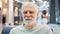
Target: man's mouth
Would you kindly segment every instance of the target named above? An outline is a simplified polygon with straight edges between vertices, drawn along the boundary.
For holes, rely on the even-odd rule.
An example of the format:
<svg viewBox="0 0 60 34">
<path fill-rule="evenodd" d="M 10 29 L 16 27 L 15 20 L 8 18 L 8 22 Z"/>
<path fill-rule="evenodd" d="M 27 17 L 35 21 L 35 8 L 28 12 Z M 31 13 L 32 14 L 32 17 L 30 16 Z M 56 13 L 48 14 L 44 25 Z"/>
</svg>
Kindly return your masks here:
<svg viewBox="0 0 60 34">
<path fill-rule="evenodd" d="M 33 20 L 31 19 L 24 19 L 27 20 Z"/>
<path fill-rule="evenodd" d="M 32 19 L 24 19 L 27 21 L 32 21 Z"/>
</svg>

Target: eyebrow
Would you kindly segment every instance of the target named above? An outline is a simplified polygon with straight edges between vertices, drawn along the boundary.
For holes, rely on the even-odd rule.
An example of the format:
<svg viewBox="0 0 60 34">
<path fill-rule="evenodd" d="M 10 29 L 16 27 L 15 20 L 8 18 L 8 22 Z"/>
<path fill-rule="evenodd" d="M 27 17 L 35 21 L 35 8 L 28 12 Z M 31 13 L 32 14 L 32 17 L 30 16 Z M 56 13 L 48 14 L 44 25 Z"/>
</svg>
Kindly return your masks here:
<svg viewBox="0 0 60 34">
<path fill-rule="evenodd" d="M 30 13 L 34 13 L 34 11 L 29 11 Z M 27 11 L 22 12 L 25 13 L 27 13 Z"/>
</svg>

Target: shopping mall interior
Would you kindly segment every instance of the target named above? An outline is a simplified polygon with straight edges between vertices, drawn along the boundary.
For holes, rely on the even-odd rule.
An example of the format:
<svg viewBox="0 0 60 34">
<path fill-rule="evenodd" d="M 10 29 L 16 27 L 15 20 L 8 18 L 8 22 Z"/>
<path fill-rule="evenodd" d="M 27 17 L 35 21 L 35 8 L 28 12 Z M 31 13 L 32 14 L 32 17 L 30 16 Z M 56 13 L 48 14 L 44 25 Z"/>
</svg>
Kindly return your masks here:
<svg viewBox="0 0 60 34">
<path fill-rule="evenodd" d="M 37 5 L 38 10 L 39 14 L 38 20 L 37 21 L 42 24 L 45 22 L 47 22 L 47 25 L 53 29 L 53 34 L 60 34 L 60 0 L 0 0 L 0 34 L 2 34 L 2 30 L 6 27 L 9 27 L 7 28 L 11 27 L 15 27 L 21 25 L 23 21 L 22 15 L 21 11 L 22 13 L 22 7 L 23 5 L 29 3 L 27 2 L 32 2 Z M 47 12 L 48 20 L 46 21 L 42 20 L 43 16 L 42 18 L 42 14 L 43 10 L 46 10 Z"/>
</svg>

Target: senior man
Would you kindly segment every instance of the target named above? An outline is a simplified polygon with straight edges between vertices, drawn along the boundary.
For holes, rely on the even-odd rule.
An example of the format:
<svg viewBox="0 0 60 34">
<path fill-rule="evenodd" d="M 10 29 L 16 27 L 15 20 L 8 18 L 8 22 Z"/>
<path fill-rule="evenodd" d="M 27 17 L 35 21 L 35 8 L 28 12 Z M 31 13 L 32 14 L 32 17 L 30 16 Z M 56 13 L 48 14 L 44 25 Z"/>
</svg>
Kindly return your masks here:
<svg viewBox="0 0 60 34">
<path fill-rule="evenodd" d="M 22 14 L 23 20 L 23 24 L 17 27 L 12 29 L 10 32 L 10 34 L 52 34 L 51 28 L 47 27 L 49 26 L 42 25 L 37 23 L 38 14 L 38 10 L 36 5 L 34 3 L 30 2 L 28 3 L 22 7 Z"/>
</svg>

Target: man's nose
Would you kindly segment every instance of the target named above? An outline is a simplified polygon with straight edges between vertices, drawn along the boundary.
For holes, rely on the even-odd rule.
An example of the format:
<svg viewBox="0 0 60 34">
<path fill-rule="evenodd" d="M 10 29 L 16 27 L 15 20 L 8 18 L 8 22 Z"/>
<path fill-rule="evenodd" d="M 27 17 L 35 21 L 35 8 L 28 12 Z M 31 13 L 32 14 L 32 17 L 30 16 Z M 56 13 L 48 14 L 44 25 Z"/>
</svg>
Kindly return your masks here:
<svg viewBox="0 0 60 34">
<path fill-rule="evenodd" d="M 26 16 L 30 16 L 30 14 L 31 13 L 27 12 Z"/>
</svg>

